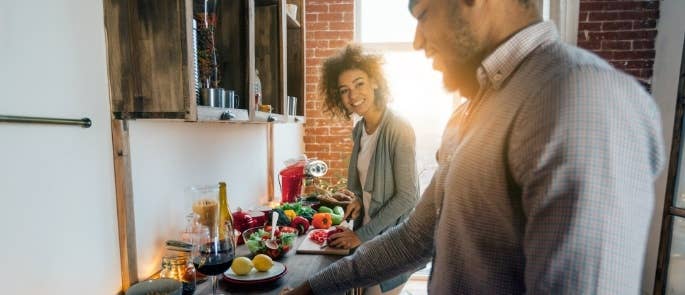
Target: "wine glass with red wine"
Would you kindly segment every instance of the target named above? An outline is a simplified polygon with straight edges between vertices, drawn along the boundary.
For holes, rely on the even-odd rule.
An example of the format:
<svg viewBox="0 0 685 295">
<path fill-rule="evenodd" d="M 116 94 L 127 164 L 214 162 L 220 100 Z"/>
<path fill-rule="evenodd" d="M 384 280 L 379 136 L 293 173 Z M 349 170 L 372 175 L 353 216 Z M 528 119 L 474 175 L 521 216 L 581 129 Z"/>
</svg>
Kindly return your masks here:
<svg viewBox="0 0 685 295">
<path fill-rule="evenodd" d="M 196 186 L 188 189 L 192 203 L 192 208 L 195 218 L 195 225 L 196 229 L 193 239 L 193 248 L 191 254 L 192 261 L 197 271 L 211 277 L 212 281 L 212 294 L 217 295 L 217 276 L 225 272 L 231 265 L 234 258 L 234 246 L 233 233 L 230 227 L 230 223 L 222 222 L 221 217 L 220 203 L 218 186 Z"/>
</svg>

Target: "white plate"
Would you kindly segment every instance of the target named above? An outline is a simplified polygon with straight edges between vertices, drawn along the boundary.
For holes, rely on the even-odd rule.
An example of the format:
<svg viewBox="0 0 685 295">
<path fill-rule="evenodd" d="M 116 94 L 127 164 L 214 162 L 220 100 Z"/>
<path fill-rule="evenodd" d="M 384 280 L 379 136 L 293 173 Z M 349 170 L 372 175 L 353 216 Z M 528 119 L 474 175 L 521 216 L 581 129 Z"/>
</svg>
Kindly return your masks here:
<svg viewBox="0 0 685 295">
<path fill-rule="evenodd" d="M 266 272 L 262 272 L 258 271 L 254 268 L 248 274 L 240 276 L 235 274 L 232 269 L 229 268 L 224 274 L 224 279 L 230 282 L 243 283 L 260 283 L 272 281 L 276 280 L 282 276 L 286 273 L 287 269 L 284 264 L 274 261 L 274 265 Z"/>
</svg>

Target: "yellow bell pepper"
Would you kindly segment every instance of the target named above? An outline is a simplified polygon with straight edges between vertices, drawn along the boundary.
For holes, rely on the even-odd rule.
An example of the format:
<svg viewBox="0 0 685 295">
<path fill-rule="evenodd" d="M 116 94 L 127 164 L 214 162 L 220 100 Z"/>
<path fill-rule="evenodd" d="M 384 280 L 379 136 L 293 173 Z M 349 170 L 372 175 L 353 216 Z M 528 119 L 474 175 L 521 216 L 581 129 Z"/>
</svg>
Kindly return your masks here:
<svg viewBox="0 0 685 295">
<path fill-rule="evenodd" d="M 285 215 L 291 220 L 293 220 L 297 215 L 295 211 L 291 209 L 287 210 L 284 210 Z"/>
</svg>

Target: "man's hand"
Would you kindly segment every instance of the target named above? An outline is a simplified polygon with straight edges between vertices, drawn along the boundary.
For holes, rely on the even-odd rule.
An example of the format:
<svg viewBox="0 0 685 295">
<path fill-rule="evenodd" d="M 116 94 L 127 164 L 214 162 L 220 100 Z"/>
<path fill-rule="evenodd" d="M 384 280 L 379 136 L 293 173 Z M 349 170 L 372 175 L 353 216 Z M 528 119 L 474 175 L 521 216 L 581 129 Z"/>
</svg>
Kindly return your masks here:
<svg viewBox="0 0 685 295">
<path fill-rule="evenodd" d="M 346 228 L 341 228 L 344 232 L 336 233 L 330 236 L 330 240 L 329 246 L 345 249 L 350 249 L 358 247 L 362 243 L 358 236 L 352 231 Z"/>
</svg>

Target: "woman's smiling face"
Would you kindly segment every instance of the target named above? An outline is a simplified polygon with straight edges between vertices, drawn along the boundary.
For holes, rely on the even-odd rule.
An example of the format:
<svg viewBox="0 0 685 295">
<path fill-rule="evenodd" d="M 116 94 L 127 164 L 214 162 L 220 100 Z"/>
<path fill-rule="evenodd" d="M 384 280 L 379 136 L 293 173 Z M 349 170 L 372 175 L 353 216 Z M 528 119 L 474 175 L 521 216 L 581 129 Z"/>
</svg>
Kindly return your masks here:
<svg viewBox="0 0 685 295">
<path fill-rule="evenodd" d="M 374 91 L 377 87 L 375 83 L 364 71 L 357 69 L 351 69 L 342 72 L 338 78 L 338 89 L 339 95 L 346 109 L 363 117 L 366 114 L 370 111 L 377 110 L 378 108 L 375 104 L 375 95 Z"/>
</svg>

